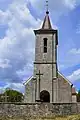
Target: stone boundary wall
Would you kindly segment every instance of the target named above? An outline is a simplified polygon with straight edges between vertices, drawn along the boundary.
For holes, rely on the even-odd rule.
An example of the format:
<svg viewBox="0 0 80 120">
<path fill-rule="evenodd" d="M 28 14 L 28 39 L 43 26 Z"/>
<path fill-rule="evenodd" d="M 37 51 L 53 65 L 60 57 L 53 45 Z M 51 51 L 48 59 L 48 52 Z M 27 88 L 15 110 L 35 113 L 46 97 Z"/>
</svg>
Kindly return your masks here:
<svg viewBox="0 0 80 120">
<path fill-rule="evenodd" d="M 1 117 L 2 115 L 6 116 L 4 115 L 9 116 L 20 116 L 18 117 L 23 116 L 45 116 L 50 115 L 48 116 L 57 115 L 67 115 L 76 114 L 80 113 L 80 103 L 22 103 L 24 104 L 20 103 L 0 103 L 0 113 Z"/>
</svg>

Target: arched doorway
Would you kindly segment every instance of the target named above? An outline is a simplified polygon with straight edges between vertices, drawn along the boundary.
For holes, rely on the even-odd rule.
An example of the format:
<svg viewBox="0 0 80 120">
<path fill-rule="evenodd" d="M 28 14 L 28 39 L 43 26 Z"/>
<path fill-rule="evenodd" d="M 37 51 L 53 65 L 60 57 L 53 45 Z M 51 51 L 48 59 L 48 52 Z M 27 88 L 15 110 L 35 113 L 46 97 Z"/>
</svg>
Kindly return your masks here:
<svg viewBox="0 0 80 120">
<path fill-rule="evenodd" d="M 48 91 L 44 90 L 40 92 L 40 101 L 43 102 L 50 102 L 50 95 Z"/>
</svg>

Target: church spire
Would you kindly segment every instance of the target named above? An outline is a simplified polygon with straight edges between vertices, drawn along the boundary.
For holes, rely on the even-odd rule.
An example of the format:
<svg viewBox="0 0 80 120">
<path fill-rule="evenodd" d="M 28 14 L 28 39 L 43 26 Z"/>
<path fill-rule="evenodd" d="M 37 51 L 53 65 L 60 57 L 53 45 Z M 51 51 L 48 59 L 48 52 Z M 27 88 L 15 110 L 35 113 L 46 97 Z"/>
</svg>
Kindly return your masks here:
<svg viewBox="0 0 80 120">
<path fill-rule="evenodd" d="M 47 7 L 46 11 L 46 15 L 43 22 L 42 29 L 52 29 L 52 28 L 49 16 L 48 3 L 48 1 L 46 1 L 46 9 Z"/>
</svg>

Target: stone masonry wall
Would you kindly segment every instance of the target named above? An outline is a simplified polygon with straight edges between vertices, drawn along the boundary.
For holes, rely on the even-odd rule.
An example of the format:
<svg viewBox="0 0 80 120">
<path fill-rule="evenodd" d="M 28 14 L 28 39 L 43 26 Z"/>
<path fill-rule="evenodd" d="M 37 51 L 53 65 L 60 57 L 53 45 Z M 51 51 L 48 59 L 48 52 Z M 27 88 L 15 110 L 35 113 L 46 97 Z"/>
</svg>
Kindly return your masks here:
<svg viewBox="0 0 80 120">
<path fill-rule="evenodd" d="M 80 103 L 67 103 L 61 104 L 63 103 L 58 104 L 57 102 L 57 104 L 47 103 L 43 103 L 29 104 L 30 103 L 26 104 L 6 104 L 8 103 L 4 104 L 0 103 L 0 115 L 13 116 L 45 116 L 49 115 L 51 116 L 55 114 L 56 115 L 67 115 L 80 113 Z"/>
</svg>

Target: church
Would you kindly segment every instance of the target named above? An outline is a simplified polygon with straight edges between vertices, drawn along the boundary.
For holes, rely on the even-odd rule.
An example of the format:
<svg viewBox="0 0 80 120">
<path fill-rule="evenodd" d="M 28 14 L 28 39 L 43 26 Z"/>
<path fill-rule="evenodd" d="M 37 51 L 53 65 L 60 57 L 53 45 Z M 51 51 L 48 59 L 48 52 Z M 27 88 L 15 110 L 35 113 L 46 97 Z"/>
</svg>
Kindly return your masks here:
<svg viewBox="0 0 80 120">
<path fill-rule="evenodd" d="M 73 103 L 77 102 L 76 96 L 76 92 L 75 88 L 74 88 L 72 83 L 66 78 L 58 71 L 57 62 L 57 56 L 58 38 L 58 30 L 54 29 L 51 24 L 49 15 L 49 11 L 47 9 L 46 14 L 41 28 L 37 30 L 34 30 L 35 38 L 35 56 L 34 67 L 33 76 L 32 76 L 24 83 L 25 87 L 25 95 L 24 102 L 27 103 L 36 103 L 41 102 L 58 103 Z"/>
</svg>

